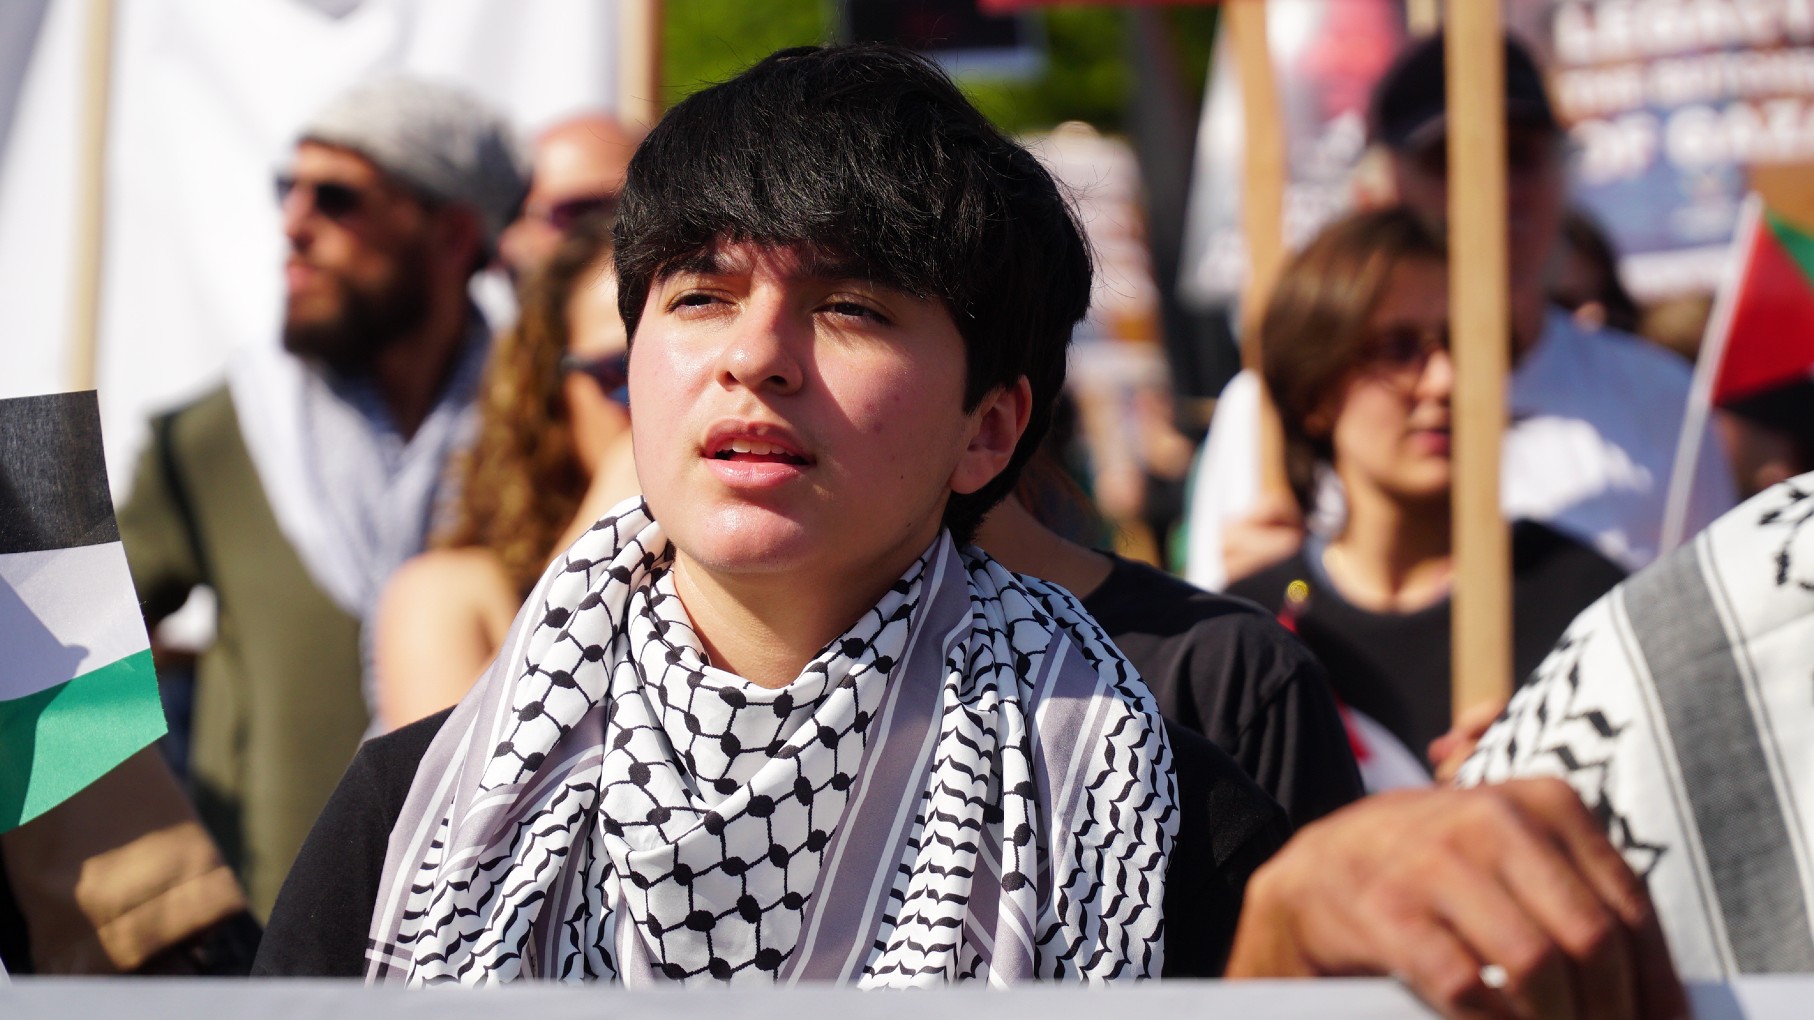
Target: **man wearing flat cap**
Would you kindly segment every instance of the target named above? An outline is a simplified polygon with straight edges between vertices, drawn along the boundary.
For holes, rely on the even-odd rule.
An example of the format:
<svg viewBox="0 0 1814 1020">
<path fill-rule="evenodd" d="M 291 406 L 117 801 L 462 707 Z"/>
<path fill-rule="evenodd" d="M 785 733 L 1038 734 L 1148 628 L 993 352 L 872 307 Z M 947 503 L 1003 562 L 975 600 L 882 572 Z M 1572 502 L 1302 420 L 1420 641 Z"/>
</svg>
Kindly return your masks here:
<svg viewBox="0 0 1814 1020">
<path fill-rule="evenodd" d="M 527 184 L 507 125 L 472 98 L 438 84 L 393 77 L 361 85 L 322 109 L 303 131 L 277 186 L 287 247 L 281 343 L 252 344 L 230 367 L 227 384 L 157 421 L 120 523 L 138 591 L 152 623 L 176 609 L 201 584 L 218 597 L 218 637 L 198 662 L 191 760 L 194 792 L 205 820 L 242 877 L 257 915 L 268 909 L 300 843 L 369 724 L 362 630 L 386 578 L 403 560 L 421 550 L 442 502 L 443 466 L 468 440 L 490 330 L 468 296 L 469 278 L 492 259 L 498 234 L 514 217 Z"/>
</svg>

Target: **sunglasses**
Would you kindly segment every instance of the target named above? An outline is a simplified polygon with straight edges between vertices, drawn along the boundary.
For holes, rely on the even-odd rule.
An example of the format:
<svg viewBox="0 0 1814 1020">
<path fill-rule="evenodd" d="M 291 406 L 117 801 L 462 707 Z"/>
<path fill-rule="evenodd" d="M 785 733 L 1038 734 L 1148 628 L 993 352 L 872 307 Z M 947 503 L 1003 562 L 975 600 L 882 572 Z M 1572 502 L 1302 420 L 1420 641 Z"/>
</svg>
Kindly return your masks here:
<svg viewBox="0 0 1814 1020">
<path fill-rule="evenodd" d="M 590 377 L 608 398 L 624 406 L 630 405 L 627 387 L 629 354 L 627 350 L 613 354 L 601 355 L 588 358 L 569 353 L 562 354 L 559 364 L 560 371 L 564 374 L 580 373 Z"/>
<path fill-rule="evenodd" d="M 365 192 L 351 185 L 332 181 L 304 181 L 288 174 L 279 176 L 274 180 L 277 199 L 280 205 L 287 201 L 290 195 L 299 189 L 307 189 L 313 208 L 331 220 L 338 220 L 353 215 L 364 205 L 367 197 Z"/>
<path fill-rule="evenodd" d="M 1380 331 L 1366 339 L 1360 359 L 1368 369 L 1377 374 L 1415 377 L 1421 375 L 1431 356 L 1439 349 L 1446 351 L 1450 349 L 1450 335 L 1447 328 L 1425 330 L 1408 327 L 1397 327 Z"/>
<path fill-rule="evenodd" d="M 564 234 L 571 230 L 578 221 L 588 216 L 609 214 L 615 210 L 617 203 L 616 195 L 602 194 L 570 198 L 554 203 L 542 211 L 533 211 L 529 214 L 542 220 L 555 230 Z"/>
</svg>

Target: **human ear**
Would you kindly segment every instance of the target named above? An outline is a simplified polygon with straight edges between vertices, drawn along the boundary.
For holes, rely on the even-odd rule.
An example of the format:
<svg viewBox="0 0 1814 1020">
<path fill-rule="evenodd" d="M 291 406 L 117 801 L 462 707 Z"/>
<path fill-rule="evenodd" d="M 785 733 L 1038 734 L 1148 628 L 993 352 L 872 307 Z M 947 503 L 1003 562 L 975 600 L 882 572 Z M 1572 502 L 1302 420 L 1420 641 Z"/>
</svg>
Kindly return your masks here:
<svg viewBox="0 0 1814 1020">
<path fill-rule="evenodd" d="M 1342 384 L 1330 390 L 1303 419 L 1302 427 L 1305 435 L 1313 439 L 1326 439 L 1332 435 L 1346 399 L 1349 383 L 1345 380 Z"/>
<path fill-rule="evenodd" d="M 1005 469 L 1027 427 L 1032 405 L 1032 396 L 1029 380 L 1023 375 L 1013 383 L 998 388 L 986 395 L 977 409 L 972 412 L 970 437 L 950 478 L 950 488 L 953 493 L 965 495 L 978 491 Z"/>
<path fill-rule="evenodd" d="M 1312 438 L 1326 438 L 1332 431 L 1332 417 L 1322 408 L 1306 416 L 1303 423 L 1303 430 L 1306 435 Z"/>
</svg>

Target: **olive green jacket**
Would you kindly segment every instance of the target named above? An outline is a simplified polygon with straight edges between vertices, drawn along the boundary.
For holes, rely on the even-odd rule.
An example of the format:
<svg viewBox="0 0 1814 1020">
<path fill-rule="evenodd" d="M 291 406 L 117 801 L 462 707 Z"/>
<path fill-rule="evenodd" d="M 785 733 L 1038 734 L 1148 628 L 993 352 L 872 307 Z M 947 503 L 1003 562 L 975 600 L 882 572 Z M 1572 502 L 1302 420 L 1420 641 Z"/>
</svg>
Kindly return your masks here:
<svg viewBox="0 0 1814 1020">
<path fill-rule="evenodd" d="M 301 844 L 359 744 L 369 718 L 361 690 L 360 625 L 317 588 L 276 522 L 243 440 L 231 398 L 224 386 L 153 423 L 153 439 L 137 467 L 132 495 L 118 513 L 120 532 L 147 618 L 155 621 L 179 608 L 196 585 L 211 585 L 218 598 L 218 637 L 198 661 L 191 755 L 192 782 L 198 810 L 246 888 L 254 915 L 265 918 Z"/>
</svg>

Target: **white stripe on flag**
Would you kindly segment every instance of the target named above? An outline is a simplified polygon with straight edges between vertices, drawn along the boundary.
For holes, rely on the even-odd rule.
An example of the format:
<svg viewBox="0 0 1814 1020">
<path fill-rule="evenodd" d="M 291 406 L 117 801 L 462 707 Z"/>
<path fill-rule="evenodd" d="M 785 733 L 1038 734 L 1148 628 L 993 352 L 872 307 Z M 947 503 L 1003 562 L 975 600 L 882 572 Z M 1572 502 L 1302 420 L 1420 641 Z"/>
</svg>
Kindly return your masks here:
<svg viewBox="0 0 1814 1020">
<path fill-rule="evenodd" d="M 5 650 L 0 663 L 0 700 L 11 700 L 33 694 L 149 648 L 149 644 L 122 545 L 117 542 L 38 552 L 0 554 L 0 644 Z"/>
</svg>

